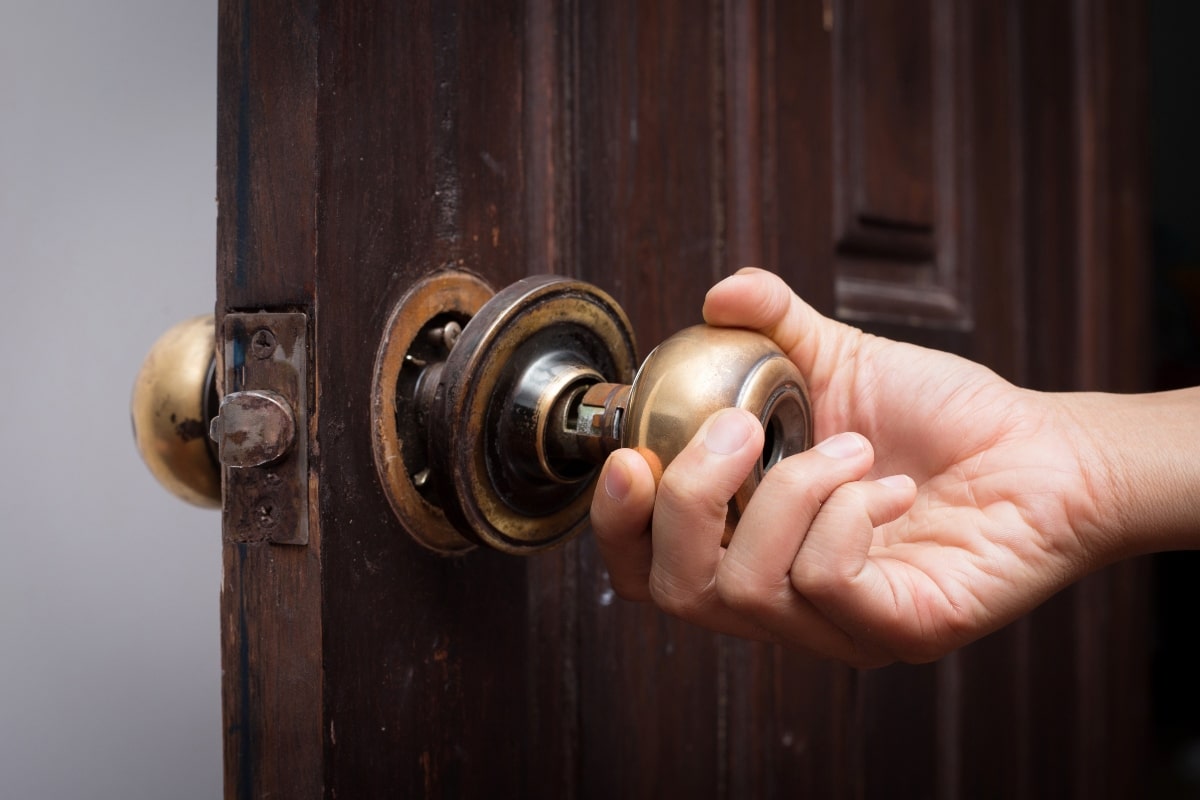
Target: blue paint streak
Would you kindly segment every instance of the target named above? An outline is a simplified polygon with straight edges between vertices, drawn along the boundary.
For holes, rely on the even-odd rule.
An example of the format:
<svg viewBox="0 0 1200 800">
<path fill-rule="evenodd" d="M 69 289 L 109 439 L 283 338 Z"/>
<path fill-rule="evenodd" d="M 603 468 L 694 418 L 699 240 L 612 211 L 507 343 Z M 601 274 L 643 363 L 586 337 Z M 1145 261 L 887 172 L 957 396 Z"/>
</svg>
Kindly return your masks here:
<svg viewBox="0 0 1200 800">
<path fill-rule="evenodd" d="M 246 361 L 246 339 L 247 333 L 244 329 L 244 324 L 239 320 L 231 337 L 232 351 L 232 365 L 227 365 L 227 369 L 231 368 L 235 375 L 235 384 L 229 391 L 241 390 L 244 385 L 244 373 Z"/>
</svg>

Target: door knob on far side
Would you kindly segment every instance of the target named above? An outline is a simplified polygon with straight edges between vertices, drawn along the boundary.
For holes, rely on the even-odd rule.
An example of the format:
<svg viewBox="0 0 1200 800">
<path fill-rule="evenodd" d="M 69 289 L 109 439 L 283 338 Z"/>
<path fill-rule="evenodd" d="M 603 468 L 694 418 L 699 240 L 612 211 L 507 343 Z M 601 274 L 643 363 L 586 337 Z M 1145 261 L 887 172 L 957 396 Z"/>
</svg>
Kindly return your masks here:
<svg viewBox="0 0 1200 800">
<path fill-rule="evenodd" d="M 264 540 L 281 544 L 306 544 L 308 535 L 306 411 L 307 317 L 302 313 L 230 312 L 224 316 L 223 346 L 225 371 L 222 388 L 229 393 L 219 396 L 213 315 L 188 320 L 168 330 L 151 348 L 135 381 L 131 404 L 135 443 L 152 474 L 167 489 L 185 501 L 203 507 L 222 507 L 222 487 L 229 489 L 232 500 L 224 510 L 226 522 L 249 541 Z"/>
<path fill-rule="evenodd" d="M 209 426 L 219 403 L 215 375 L 215 336 L 213 315 L 206 315 L 183 321 L 166 331 L 150 349 L 135 380 L 131 401 L 131 411 L 134 440 L 140 454 L 153 476 L 170 492 L 193 505 L 217 509 L 221 503 L 221 476 L 215 448 L 209 437 Z"/>
<path fill-rule="evenodd" d="M 415 285 L 396 306 L 377 355 L 372 414 L 375 461 L 386 494 L 405 528 L 422 544 L 444 554 L 464 553 L 480 543 L 509 553 L 528 554 L 559 543 L 584 527 L 600 465 L 618 446 L 639 449 L 659 477 L 711 413 L 726 407 L 743 407 L 758 417 L 766 433 L 764 455 L 730 503 L 727 536 L 767 470 L 781 459 L 811 446 L 812 416 L 804 380 L 790 360 L 766 337 L 752 331 L 695 326 L 666 339 L 637 369 L 633 334 L 628 320 L 614 299 L 593 285 L 556 276 L 527 277 L 494 295 L 481 280 L 465 273 L 443 271 Z"/>
</svg>

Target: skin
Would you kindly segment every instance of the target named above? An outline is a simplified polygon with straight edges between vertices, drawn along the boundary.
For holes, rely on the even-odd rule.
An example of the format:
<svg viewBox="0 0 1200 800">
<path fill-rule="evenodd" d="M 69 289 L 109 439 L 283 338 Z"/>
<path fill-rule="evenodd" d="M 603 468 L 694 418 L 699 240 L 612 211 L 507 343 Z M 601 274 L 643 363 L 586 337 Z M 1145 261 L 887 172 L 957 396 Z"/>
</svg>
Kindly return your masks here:
<svg viewBox="0 0 1200 800">
<path fill-rule="evenodd" d="M 670 614 L 720 632 L 777 643 L 862 667 L 933 660 L 1014 620 L 1066 586 L 1108 562 L 1145 553 L 1200 545 L 1200 389 L 1147 395 L 1049 394 L 1020 389 L 979 365 L 952 355 L 875 337 L 817 314 L 773 274 L 745 269 L 712 288 L 703 312 L 708 324 L 756 329 L 773 339 L 808 378 L 815 416 L 816 447 L 778 463 L 765 475 L 726 549 L 721 546 L 727 503 L 762 452 L 763 431 L 753 414 L 726 408 L 707 420 L 687 449 L 669 465 L 657 487 L 648 464 L 632 449 L 611 454 L 592 505 L 593 527 L 615 591 L 625 599 L 653 602 Z"/>
</svg>

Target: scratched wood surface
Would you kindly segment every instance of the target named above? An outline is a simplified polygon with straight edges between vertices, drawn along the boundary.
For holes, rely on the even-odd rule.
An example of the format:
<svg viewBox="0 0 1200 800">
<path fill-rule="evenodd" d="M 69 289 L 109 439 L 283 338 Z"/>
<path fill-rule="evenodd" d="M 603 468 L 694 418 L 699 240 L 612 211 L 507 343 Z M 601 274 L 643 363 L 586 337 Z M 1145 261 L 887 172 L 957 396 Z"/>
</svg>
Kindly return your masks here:
<svg viewBox="0 0 1200 800">
<path fill-rule="evenodd" d="M 1141 331 L 1142 135 L 1141 12 L 1115 2 L 986 4 L 867 2 L 501 0 L 484 4 L 221 0 L 217 311 L 304 310 L 311 323 L 311 543 L 303 548 L 254 543 L 227 530 L 221 602 L 227 797 L 833 797 L 1128 796 L 1138 781 L 1140 718 L 1145 696 L 1144 585 L 1137 566 L 1101 574 L 1015 625 L 936 664 L 859 673 L 769 646 L 721 638 L 613 597 L 589 536 L 528 560 L 484 552 L 449 560 L 422 551 L 396 523 L 376 479 L 370 448 L 368 396 L 376 347 L 392 305 L 419 276 L 449 266 L 473 270 L 499 287 L 529 273 L 578 275 L 612 293 L 632 317 L 642 352 L 698 317 L 705 290 L 719 277 L 747 263 L 774 268 L 818 308 L 884 334 L 963 353 L 1020 382 L 1045 388 L 1139 388 L 1137 335 L 1113 336 L 1101 320 Z"/>
<path fill-rule="evenodd" d="M 219 15 L 218 204 L 217 326 L 220 331 L 225 311 L 298 310 L 311 314 L 315 304 L 317 220 L 317 132 L 310 123 L 317 110 L 316 2 L 273 9 L 258 4 L 222 2 Z M 225 529 L 221 594 L 225 796 L 230 797 L 318 797 L 323 779 L 322 613 L 321 524 L 312 524 L 307 547 L 273 546 L 244 531 Z"/>
</svg>

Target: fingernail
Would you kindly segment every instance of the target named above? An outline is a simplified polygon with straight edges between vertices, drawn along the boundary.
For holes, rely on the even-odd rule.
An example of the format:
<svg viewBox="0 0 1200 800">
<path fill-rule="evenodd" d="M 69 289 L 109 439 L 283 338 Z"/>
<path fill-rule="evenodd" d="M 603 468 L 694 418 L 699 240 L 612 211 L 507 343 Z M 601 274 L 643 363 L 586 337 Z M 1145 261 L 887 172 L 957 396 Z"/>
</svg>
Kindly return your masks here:
<svg viewBox="0 0 1200 800">
<path fill-rule="evenodd" d="M 631 486 L 631 477 L 627 467 L 617 459 L 613 459 L 609 464 L 605 477 L 604 488 L 609 497 L 618 502 L 622 502 L 628 494 Z"/>
<path fill-rule="evenodd" d="M 849 458 L 861 454 L 864 450 L 863 442 L 860 438 L 850 433 L 841 433 L 829 438 L 817 445 L 815 449 L 825 455 L 834 458 Z"/>
<path fill-rule="evenodd" d="M 877 483 L 892 488 L 909 488 L 915 485 L 915 481 L 910 476 L 903 474 L 898 474 L 877 479 Z"/>
<path fill-rule="evenodd" d="M 713 420 L 706 433 L 705 440 L 705 446 L 710 452 L 723 455 L 734 453 L 744 445 L 753 433 L 750 423 L 745 414 L 734 409 L 728 409 L 719 413 Z"/>
</svg>

